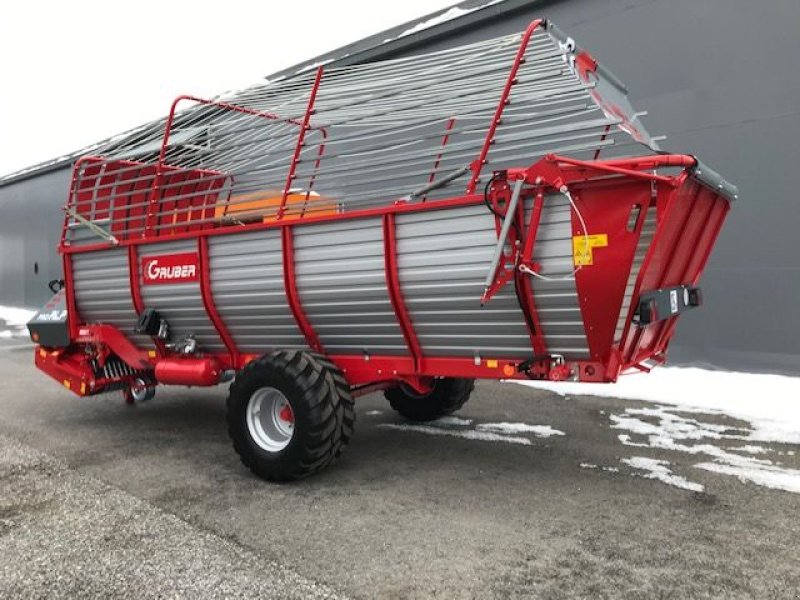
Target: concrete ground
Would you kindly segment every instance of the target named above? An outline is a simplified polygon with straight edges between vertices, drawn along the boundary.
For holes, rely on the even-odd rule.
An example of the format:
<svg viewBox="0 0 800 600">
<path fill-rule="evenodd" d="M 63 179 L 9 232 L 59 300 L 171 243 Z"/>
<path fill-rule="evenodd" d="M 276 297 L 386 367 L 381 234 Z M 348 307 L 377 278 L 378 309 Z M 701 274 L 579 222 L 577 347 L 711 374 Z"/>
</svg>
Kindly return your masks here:
<svg viewBox="0 0 800 600">
<path fill-rule="evenodd" d="M 129 408 L 117 396 L 80 400 L 34 369 L 30 352 L 18 338 L 0 345 L 0 597 L 177 597 L 532 598 L 799 598 L 800 583 L 800 497 L 691 467 L 685 453 L 633 448 L 646 457 L 668 460 L 675 474 L 705 488 L 701 493 L 664 484 L 620 461 L 632 454 L 609 425 L 609 415 L 647 404 L 585 397 L 566 398 L 511 384 L 481 382 L 454 424 L 409 431 L 378 394 L 359 399 L 356 435 L 340 462 L 316 477 L 289 485 L 271 485 L 254 478 L 239 462 L 230 445 L 224 422 L 224 390 L 164 390 L 149 404 Z M 479 424 L 507 422 L 549 426 L 565 434 L 539 438 L 532 429 L 491 436 Z M 798 469 L 799 454 L 777 446 L 784 464 Z M 734 429 L 743 425 L 719 414 L 714 422 Z"/>
</svg>

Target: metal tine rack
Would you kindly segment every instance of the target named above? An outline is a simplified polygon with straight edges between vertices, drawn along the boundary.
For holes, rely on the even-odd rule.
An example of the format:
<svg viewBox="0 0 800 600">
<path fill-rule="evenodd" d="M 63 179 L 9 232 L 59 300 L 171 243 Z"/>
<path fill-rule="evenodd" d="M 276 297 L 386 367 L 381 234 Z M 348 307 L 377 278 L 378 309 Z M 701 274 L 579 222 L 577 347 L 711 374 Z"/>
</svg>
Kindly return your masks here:
<svg viewBox="0 0 800 600">
<path fill-rule="evenodd" d="M 570 48 L 542 26 L 531 34 L 516 34 L 423 55 L 330 69 L 310 69 L 286 80 L 263 83 L 212 101 L 202 101 L 186 109 L 175 103 L 164 131 L 151 126 L 106 150 L 103 165 L 92 161 L 76 171 L 70 203 L 75 212 L 68 216 L 68 244 L 96 243 L 99 229 L 114 227 L 132 238 L 169 232 L 176 226 L 224 226 L 237 221 L 234 217 L 260 199 L 263 207 L 252 211 L 265 220 L 325 214 L 377 207 L 402 198 L 423 202 L 461 194 L 467 181 L 480 185 L 482 173 L 467 169 L 485 151 L 483 182 L 494 165 L 519 166 L 549 153 L 595 153 L 608 148 L 639 148 L 622 126 L 621 116 L 609 113 L 593 93 L 596 83 L 579 77 Z M 415 196 L 411 193 L 450 175 L 454 180 L 448 186 Z M 510 80 L 509 71 L 518 59 L 518 69 Z M 303 201 L 286 202 L 291 195 Z"/>
</svg>

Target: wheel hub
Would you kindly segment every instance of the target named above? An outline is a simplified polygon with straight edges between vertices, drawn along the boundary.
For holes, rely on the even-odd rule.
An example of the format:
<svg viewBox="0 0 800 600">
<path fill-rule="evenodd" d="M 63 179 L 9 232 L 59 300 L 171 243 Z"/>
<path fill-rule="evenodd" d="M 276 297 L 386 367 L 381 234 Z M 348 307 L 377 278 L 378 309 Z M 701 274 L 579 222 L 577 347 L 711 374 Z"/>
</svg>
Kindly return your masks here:
<svg viewBox="0 0 800 600">
<path fill-rule="evenodd" d="M 257 445 L 269 452 L 278 452 L 284 449 L 290 442 L 294 432 L 294 413 L 285 395 L 278 389 L 271 387 L 261 387 L 251 395 L 246 411 L 246 421 L 250 435 Z"/>
<path fill-rule="evenodd" d="M 141 377 L 136 377 L 130 384 L 127 390 L 123 390 L 123 396 L 127 403 L 141 403 L 152 399 L 155 393 L 155 384 Z"/>
</svg>

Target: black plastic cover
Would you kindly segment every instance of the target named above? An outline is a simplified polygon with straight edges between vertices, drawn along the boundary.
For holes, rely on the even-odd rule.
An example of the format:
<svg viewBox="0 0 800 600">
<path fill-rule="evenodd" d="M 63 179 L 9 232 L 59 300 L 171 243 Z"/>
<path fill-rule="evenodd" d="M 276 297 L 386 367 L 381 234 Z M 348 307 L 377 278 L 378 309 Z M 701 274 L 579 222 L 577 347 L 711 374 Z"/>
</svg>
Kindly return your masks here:
<svg viewBox="0 0 800 600">
<path fill-rule="evenodd" d="M 68 322 L 68 312 L 66 302 L 65 290 L 61 289 L 37 312 L 27 325 L 32 341 L 46 347 L 56 348 L 61 347 L 66 347 L 70 345 Z"/>
<path fill-rule="evenodd" d="M 154 309 L 150 308 L 146 308 L 139 317 L 134 330 L 138 333 L 145 334 L 151 336 L 155 336 L 158 334 L 161 320 L 159 313 Z"/>
<path fill-rule="evenodd" d="M 636 323 L 643 326 L 675 316 L 687 310 L 702 305 L 702 294 L 700 288 L 684 285 L 665 288 L 641 293 L 637 310 L 634 319 Z"/>
</svg>

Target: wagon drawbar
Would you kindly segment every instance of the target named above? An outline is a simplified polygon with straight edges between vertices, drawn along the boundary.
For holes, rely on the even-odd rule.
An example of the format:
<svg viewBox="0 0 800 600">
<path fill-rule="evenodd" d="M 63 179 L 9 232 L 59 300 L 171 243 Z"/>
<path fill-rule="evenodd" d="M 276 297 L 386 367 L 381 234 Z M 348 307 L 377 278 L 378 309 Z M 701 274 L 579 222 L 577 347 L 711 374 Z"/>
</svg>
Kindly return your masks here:
<svg viewBox="0 0 800 600">
<path fill-rule="evenodd" d="M 314 473 L 336 459 L 352 435 L 355 418 L 353 397 L 382 389 L 395 410 L 413 420 L 430 420 L 458 410 L 469 397 L 476 379 L 537 379 L 612 382 L 626 370 L 646 371 L 665 360 L 679 314 L 703 303 L 699 280 L 737 190 L 693 156 L 663 153 L 627 100 L 625 86 L 549 21 L 536 20 L 525 32 L 422 56 L 298 74 L 212 101 L 184 96 L 176 100 L 163 127 L 147 127 L 98 156 L 82 157 L 74 167 L 59 250 L 63 258 L 64 286 L 29 324 L 37 366 L 80 397 L 121 389 L 129 403 L 150 399 L 158 384 L 208 386 L 231 381 L 227 420 L 235 448 L 247 466 L 266 479 L 288 480 Z"/>
</svg>

